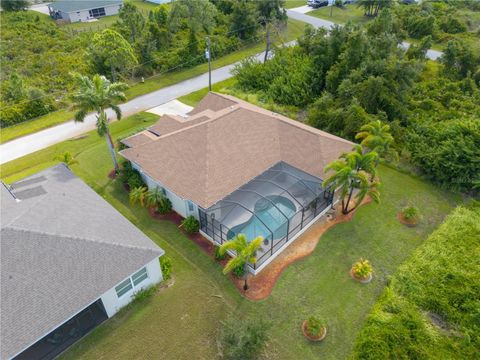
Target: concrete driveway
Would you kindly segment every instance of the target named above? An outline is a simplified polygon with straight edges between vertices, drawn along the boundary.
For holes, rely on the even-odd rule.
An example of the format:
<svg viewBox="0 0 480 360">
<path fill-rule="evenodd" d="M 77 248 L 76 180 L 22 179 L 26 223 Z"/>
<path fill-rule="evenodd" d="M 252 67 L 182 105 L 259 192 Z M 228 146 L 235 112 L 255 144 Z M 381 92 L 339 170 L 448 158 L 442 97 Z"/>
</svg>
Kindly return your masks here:
<svg viewBox="0 0 480 360">
<path fill-rule="evenodd" d="M 43 14 L 50 15 L 50 13 L 48 7 L 48 5 L 51 3 L 43 3 L 39 4 L 35 4 L 30 6 L 29 9 Z"/>
</svg>

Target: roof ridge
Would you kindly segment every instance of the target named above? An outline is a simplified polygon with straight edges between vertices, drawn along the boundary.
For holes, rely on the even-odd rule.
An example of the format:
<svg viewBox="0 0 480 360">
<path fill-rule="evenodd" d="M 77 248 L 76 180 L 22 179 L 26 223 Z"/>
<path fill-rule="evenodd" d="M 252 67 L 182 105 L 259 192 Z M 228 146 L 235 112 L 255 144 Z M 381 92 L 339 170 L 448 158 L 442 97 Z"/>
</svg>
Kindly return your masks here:
<svg viewBox="0 0 480 360">
<path fill-rule="evenodd" d="M 55 233 L 51 233 L 43 231 L 34 230 L 8 225 L 2 229 L 8 229 L 35 234 L 35 233 L 43 235 L 60 237 L 61 238 L 65 238 L 73 240 L 80 240 L 82 241 L 96 243 L 125 248 L 132 249 L 150 251 L 155 251 L 155 249 L 151 248 L 144 247 L 117 243 L 112 243 L 99 240 L 92 239 L 79 237 L 70 235 Z M 160 252 L 164 251 L 160 248 L 158 248 Z"/>
</svg>

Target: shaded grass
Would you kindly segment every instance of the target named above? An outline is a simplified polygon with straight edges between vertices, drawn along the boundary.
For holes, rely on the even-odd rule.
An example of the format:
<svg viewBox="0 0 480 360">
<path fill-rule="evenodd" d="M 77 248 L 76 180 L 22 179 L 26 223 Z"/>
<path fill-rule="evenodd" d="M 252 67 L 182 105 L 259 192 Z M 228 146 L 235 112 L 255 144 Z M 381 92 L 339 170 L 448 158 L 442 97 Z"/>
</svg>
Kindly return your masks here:
<svg viewBox="0 0 480 360">
<path fill-rule="evenodd" d="M 126 92 L 127 100 L 152 92 L 202 74 L 208 71 L 208 64 L 204 63 L 190 68 L 167 73 L 160 76 L 148 79 L 144 82 L 131 86 Z M 67 110 L 62 109 L 53 113 L 16 125 L 7 128 L 1 129 L 0 143 L 6 142 L 59 124 L 72 119 L 73 113 Z M 222 67 L 233 63 L 245 58 L 256 54 L 264 50 L 264 44 L 255 44 L 235 52 L 212 61 L 212 69 Z M 290 19 L 286 30 L 281 35 L 281 39 L 277 39 L 276 44 L 290 41 L 299 37 L 303 32 L 306 23 L 296 20 Z"/>
<path fill-rule="evenodd" d="M 365 16 L 362 8 L 360 8 L 355 4 L 346 5 L 342 8 L 334 6 L 322 7 L 309 12 L 306 14 L 308 15 L 327 20 L 341 24 L 344 24 L 350 21 L 354 23 L 365 23 L 372 19 Z M 332 16 L 329 15 L 332 13 Z"/>
<path fill-rule="evenodd" d="M 306 5 L 306 0 L 286 0 L 284 6 L 284 8 L 289 9 L 298 7 Z"/>
<path fill-rule="evenodd" d="M 386 284 L 388 278 L 397 268 L 443 219 L 459 201 L 459 197 L 440 190 L 428 183 L 386 167 L 380 166 L 382 200 L 380 204 L 370 204 L 359 209 L 352 221 L 335 226 L 324 235 L 312 255 L 288 267 L 281 276 L 270 297 L 263 301 L 253 303 L 240 296 L 230 281 L 222 275 L 220 267 L 185 236 L 170 222 L 152 220 L 145 209 L 129 205 L 128 196 L 121 185 L 106 176 L 112 167 L 105 141 L 94 132 L 90 132 L 82 139 L 67 141 L 1 166 L 2 177 L 10 182 L 53 164 L 52 158 L 56 154 L 68 150 L 75 154 L 79 164 L 72 166 L 72 170 L 166 251 L 173 261 L 175 284 L 106 322 L 69 350 L 63 357 L 69 359 L 109 358 L 114 354 L 119 360 L 140 357 L 150 358 L 191 359 L 193 354 L 200 359 L 214 359 L 217 353 L 216 341 L 222 321 L 231 311 L 242 317 L 267 319 L 271 323 L 270 338 L 266 352 L 270 359 L 341 359 L 347 357 L 352 350 L 355 338 L 372 306 Z M 301 322 L 314 311 L 327 321 L 328 335 L 322 344 L 313 344 L 305 340 L 300 329 Z M 116 140 L 156 121 L 155 115 L 142 113 L 111 124 L 112 135 Z M 374 267 L 375 277 L 370 285 L 362 285 L 352 280 L 348 273 L 351 265 L 361 257 L 368 258 Z M 409 202 L 421 210 L 425 220 L 416 228 L 405 227 L 396 220 L 396 213 Z"/>
</svg>

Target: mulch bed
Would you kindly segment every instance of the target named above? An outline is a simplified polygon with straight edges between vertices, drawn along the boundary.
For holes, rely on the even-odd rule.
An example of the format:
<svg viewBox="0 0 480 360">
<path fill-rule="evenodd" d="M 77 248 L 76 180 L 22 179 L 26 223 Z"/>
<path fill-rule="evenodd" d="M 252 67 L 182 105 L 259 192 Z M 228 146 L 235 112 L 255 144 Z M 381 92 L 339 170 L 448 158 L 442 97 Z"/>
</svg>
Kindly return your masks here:
<svg viewBox="0 0 480 360">
<path fill-rule="evenodd" d="M 109 172 L 108 177 L 108 178 L 112 179 L 112 180 L 116 178 L 117 174 L 116 174 L 115 170 L 113 170 Z"/>
<path fill-rule="evenodd" d="M 418 225 L 418 220 L 409 220 L 405 219 L 401 212 L 400 211 L 397 215 L 398 220 L 403 224 L 409 227 L 414 227 Z"/>
</svg>

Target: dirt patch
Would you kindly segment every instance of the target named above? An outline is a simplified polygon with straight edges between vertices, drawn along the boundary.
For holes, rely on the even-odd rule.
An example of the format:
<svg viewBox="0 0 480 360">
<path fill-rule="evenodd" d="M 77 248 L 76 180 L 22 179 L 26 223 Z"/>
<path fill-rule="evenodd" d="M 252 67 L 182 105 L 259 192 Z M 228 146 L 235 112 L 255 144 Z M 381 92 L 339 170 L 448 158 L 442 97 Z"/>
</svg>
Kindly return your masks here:
<svg viewBox="0 0 480 360">
<path fill-rule="evenodd" d="M 250 275 L 248 279 L 249 288 L 246 292 L 243 289 L 244 280 L 232 277 L 236 286 L 243 296 L 254 301 L 262 300 L 268 297 L 271 293 L 276 282 L 285 268 L 291 264 L 310 255 L 315 249 L 322 235 L 333 226 L 339 223 L 350 221 L 353 217 L 356 210 L 347 215 L 343 215 L 339 206 L 337 206 L 334 216 L 325 217 L 321 219 L 314 224 L 303 234 L 292 243 L 273 261 L 259 274 L 255 276 Z M 371 202 L 371 198 L 367 198 L 361 203 L 364 205 Z"/>
</svg>

